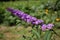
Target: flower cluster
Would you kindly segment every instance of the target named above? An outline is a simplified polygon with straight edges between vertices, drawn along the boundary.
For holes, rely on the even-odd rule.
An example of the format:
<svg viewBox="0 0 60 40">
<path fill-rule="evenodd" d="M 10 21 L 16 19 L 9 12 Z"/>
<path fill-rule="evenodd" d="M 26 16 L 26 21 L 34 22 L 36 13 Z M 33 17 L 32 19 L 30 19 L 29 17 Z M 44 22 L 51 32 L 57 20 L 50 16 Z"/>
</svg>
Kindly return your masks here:
<svg viewBox="0 0 60 40">
<path fill-rule="evenodd" d="M 27 14 L 19 10 L 15 10 L 11 8 L 7 8 L 8 12 L 9 11 L 20 18 L 28 23 L 36 24 L 37 25 L 43 23 L 44 21 L 40 19 L 38 19 Z"/>
<path fill-rule="evenodd" d="M 41 28 L 44 32 L 47 28 L 48 30 L 53 29 L 51 28 L 55 25 L 51 24 L 46 24 L 48 25 L 44 24 L 43 24 Z"/>
<path fill-rule="evenodd" d="M 51 24 L 47 24 L 49 25 L 44 24 L 44 21 L 40 19 L 38 19 L 32 16 L 25 13 L 21 11 L 16 9 L 16 10 L 12 8 L 7 8 L 8 12 L 9 11 L 20 18 L 28 23 L 31 23 L 36 25 L 40 24 L 41 26 L 41 28 L 43 31 L 47 29 L 53 29 L 51 28 L 55 25 Z"/>
</svg>

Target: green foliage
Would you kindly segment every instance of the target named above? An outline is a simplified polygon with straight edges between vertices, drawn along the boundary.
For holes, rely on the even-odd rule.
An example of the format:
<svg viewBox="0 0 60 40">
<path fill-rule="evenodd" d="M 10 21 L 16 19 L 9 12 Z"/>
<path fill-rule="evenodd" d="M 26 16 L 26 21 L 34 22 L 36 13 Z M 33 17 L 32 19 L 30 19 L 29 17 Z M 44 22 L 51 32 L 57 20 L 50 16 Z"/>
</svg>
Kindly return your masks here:
<svg viewBox="0 0 60 40">
<path fill-rule="evenodd" d="M 19 25 L 17 24 L 22 25 L 20 24 L 25 25 L 27 25 L 27 23 L 23 21 L 9 12 L 7 12 L 6 7 L 11 7 L 15 9 L 18 9 L 26 13 L 39 19 L 43 19 L 45 23 L 53 22 L 54 23 L 56 18 L 58 17 L 59 19 L 59 14 L 60 16 L 59 11 L 55 13 L 54 14 L 54 10 L 53 12 L 50 10 L 49 9 L 48 15 L 46 15 L 44 7 L 45 7 L 45 3 L 46 5 L 48 1 L 44 2 L 45 1 L 41 2 L 43 1 L 29 1 L 29 4 L 28 1 L 23 1 L 21 2 L 10 2 L 4 3 L 6 2 L 0 2 L 2 4 L 0 5 L 1 9 L 0 7 L 1 13 L 0 11 L 1 15 L 0 21 L 1 19 L 0 23 L 3 23 L 9 25 Z M 36 4 L 34 4 L 35 2 Z M 53 0 L 52 1 L 53 3 Z M 51 2 L 51 1 L 50 0 L 50 2 Z M 38 2 L 39 3 L 37 3 L 37 2 Z M 55 2 L 54 1 L 54 3 L 55 3 Z"/>
<path fill-rule="evenodd" d="M 3 23 L 4 19 L 4 15 L 5 11 L 1 8 L 0 7 L 1 12 L 0 10 L 0 24 Z"/>
<path fill-rule="evenodd" d="M 36 35 L 36 39 L 39 40 L 40 40 L 40 35 L 37 31 L 33 29 L 32 31 L 34 36 L 35 35 Z"/>
<path fill-rule="evenodd" d="M 44 23 L 48 24 L 48 23 L 54 23 L 55 24 L 55 27 L 54 28 L 60 28 L 60 22 L 56 22 L 56 18 L 60 18 L 60 14 L 59 13 L 60 13 L 60 11 L 59 10 L 55 11 L 53 9 L 51 10 L 50 9 L 52 5 L 51 4 L 55 5 L 53 3 L 54 3 L 54 0 L 52 0 L 52 3 L 49 4 L 47 0 L 44 0 L 44 1 L 41 0 L 41 1 L 30 1 L 30 0 L 29 1 L 19 1 L 19 2 L 18 1 L 15 1 L 15 2 L 0 2 L 1 5 L 0 6 L 1 8 L 0 8 L 0 23 L 5 24 L 5 25 L 9 25 L 9 26 L 16 26 L 17 24 L 19 26 L 23 25 L 25 27 L 31 26 L 31 24 L 29 24 L 19 18 L 6 10 L 7 7 L 11 7 L 15 9 L 18 9 L 26 13 L 26 14 L 29 14 L 29 15 L 36 17 L 37 19 L 41 19 L 44 20 Z M 36 27 L 34 26 L 35 28 L 32 29 L 32 31 L 30 30 L 31 31 L 31 34 L 30 35 L 25 33 L 29 33 L 29 32 L 27 32 L 27 30 L 26 29 L 20 30 L 19 31 L 16 31 L 17 27 L 15 29 L 11 29 L 10 31 L 15 34 L 22 34 L 23 36 L 21 37 L 21 39 L 19 38 L 18 40 L 20 39 L 20 40 L 42 40 L 42 38 L 44 38 L 44 40 L 50 40 L 52 36 L 51 34 L 52 34 L 52 31 L 49 30 L 49 31 L 47 31 L 44 33 L 44 35 L 43 35 L 43 32 L 41 31 L 41 28 L 38 26 Z M 57 6 L 58 8 L 60 7 L 59 5 L 60 5 L 60 3 L 58 3 L 56 6 Z M 0 34 L 0 38 L 3 38 L 3 34 Z M 48 10 L 47 14 L 46 14 L 46 9 Z M 46 7 L 46 9 L 44 9 Z M 28 3 L 28 2 L 30 2 Z M 46 6 L 46 5 L 48 5 Z M 56 0 L 55 0 L 56 1 Z M 42 34 L 42 35 L 41 35 Z M 42 37 L 43 36 L 43 37 Z M 42 38 L 41 37 L 42 37 Z"/>
<path fill-rule="evenodd" d="M 52 31 L 48 31 L 45 33 L 44 40 L 51 40 L 52 35 Z"/>
<path fill-rule="evenodd" d="M 2 33 L 0 33 L 0 39 L 3 39 L 4 38 L 4 34 Z"/>
</svg>

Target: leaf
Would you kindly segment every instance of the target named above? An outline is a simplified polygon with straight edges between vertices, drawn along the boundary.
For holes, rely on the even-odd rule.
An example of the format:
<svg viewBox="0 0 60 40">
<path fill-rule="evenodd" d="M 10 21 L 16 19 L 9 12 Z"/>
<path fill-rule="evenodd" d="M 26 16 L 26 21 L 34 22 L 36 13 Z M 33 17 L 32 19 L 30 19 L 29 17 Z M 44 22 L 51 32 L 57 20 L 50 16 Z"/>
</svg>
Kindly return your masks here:
<svg viewBox="0 0 60 40">
<path fill-rule="evenodd" d="M 38 32 L 36 30 L 32 29 L 33 34 L 37 36 L 38 40 L 40 40 L 40 36 Z"/>
<path fill-rule="evenodd" d="M 45 33 L 44 40 L 50 40 L 51 38 L 52 31 L 48 31 Z"/>
</svg>

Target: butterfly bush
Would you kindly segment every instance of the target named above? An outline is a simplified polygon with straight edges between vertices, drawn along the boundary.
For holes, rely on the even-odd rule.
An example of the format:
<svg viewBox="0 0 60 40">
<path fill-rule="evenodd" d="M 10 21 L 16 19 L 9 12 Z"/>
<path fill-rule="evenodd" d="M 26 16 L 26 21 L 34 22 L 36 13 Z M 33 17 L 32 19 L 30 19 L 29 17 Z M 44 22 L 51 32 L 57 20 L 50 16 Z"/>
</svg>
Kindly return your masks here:
<svg viewBox="0 0 60 40">
<path fill-rule="evenodd" d="M 49 25 L 44 24 L 44 21 L 40 19 L 38 19 L 34 17 L 23 12 L 19 10 L 11 8 L 7 8 L 7 10 L 11 12 L 12 14 L 17 16 L 21 19 L 27 22 L 28 23 L 34 24 L 37 25 L 41 25 L 41 28 L 44 32 L 44 30 L 49 29 L 49 30 L 53 28 L 52 27 L 55 25 L 51 24 L 47 24 Z"/>
</svg>

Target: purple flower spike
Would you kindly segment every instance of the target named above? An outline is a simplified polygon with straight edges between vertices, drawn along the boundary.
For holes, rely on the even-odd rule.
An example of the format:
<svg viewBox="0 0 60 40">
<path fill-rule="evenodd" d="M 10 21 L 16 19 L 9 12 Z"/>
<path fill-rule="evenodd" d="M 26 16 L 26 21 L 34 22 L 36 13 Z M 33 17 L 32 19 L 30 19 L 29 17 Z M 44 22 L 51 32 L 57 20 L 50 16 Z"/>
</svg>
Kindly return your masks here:
<svg viewBox="0 0 60 40">
<path fill-rule="evenodd" d="M 8 11 L 13 12 L 13 8 L 7 8 Z"/>
<path fill-rule="evenodd" d="M 48 24 L 47 27 L 47 29 L 53 29 L 51 28 L 55 25 L 51 24 Z"/>
<path fill-rule="evenodd" d="M 28 23 L 36 24 L 37 25 L 42 23 L 43 21 L 44 20 L 39 20 L 36 18 L 24 13 L 25 12 L 19 11 L 21 10 L 16 10 L 12 8 L 8 8 L 6 9 L 15 15 L 22 19 Z"/>
<path fill-rule="evenodd" d="M 6 9 L 12 13 L 16 13 L 18 10 L 14 10 L 13 8 L 8 8 Z"/>
<path fill-rule="evenodd" d="M 42 31 L 45 31 L 47 26 L 48 25 L 44 24 L 41 26 Z"/>
<path fill-rule="evenodd" d="M 45 31 L 47 28 L 48 30 L 53 29 L 51 28 L 55 25 L 51 24 L 47 24 L 49 25 L 44 24 L 44 21 L 36 18 L 23 12 L 19 10 L 15 10 L 12 8 L 7 8 L 7 10 L 14 14 L 16 16 L 17 16 L 28 23 L 31 23 L 36 25 L 40 24 L 41 26 L 42 31 Z"/>
</svg>

